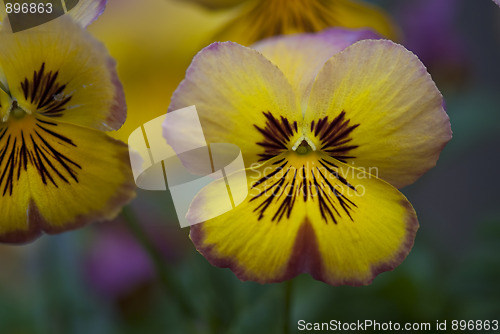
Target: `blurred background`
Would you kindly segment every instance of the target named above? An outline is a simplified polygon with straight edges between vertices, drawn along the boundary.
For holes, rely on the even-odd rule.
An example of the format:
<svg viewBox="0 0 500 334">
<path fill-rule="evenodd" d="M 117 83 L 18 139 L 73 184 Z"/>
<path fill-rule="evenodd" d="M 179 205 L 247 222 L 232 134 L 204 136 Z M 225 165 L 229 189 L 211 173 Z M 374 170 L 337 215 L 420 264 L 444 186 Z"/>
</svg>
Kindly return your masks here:
<svg viewBox="0 0 500 334">
<path fill-rule="evenodd" d="M 369 287 L 331 287 L 304 274 L 294 279 L 291 297 L 291 333 L 297 332 L 297 321 L 320 322 L 333 319 L 346 322 L 366 319 L 397 322 L 432 322 L 447 320 L 500 320 L 500 175 L 500 8 L 489 0 L 373 0 L 389 13 L 400 29 L 400 42 L 417 54 L 427 67 L 444 96 L 454 136 L 442 153 L 437 166 L 412 185 L 402 190 L 417 211 L 421 225 L 413 249 L 405 261 L 393 271 L 379 275 Z M 188 237 L 188 229 L 180 229 L 167 192 L 139 191 L 136 199 L 116 221 L 96 224 L 57 236 L 46 236 L 26 246 L 0 246 L 0 334 L 35 333 L 93 334 L 126 333 L 281 333 L 283 329 L 285 284 L 262 285 L 250 282 L 240 282 L 229 270 L 212 267 L 194 248 Z M 104 14 L 89 27 L 90 32 L 105 44 L 118 64 L 118 71 L 125 89 L 128 107 L 128 118 L 123 128 L 112 135 L 125 141 L 132 131 L 143 123 L 166 112 L 171 94 L 181 80 L 194 54 L 211 41 L 216 31 L 233 15 L 231 10 L 213 11 L 185 0 L 110 0 Z"/>
</svg>

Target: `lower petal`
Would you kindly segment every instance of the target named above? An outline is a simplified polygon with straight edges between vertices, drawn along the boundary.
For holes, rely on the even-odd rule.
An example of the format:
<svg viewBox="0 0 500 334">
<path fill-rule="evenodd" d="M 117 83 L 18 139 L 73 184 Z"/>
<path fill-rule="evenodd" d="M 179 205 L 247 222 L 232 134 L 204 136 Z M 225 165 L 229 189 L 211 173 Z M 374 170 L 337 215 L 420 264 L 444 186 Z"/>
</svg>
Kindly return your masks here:
<svg viewBox="0 0 500 334">
<path fill-rule="evenodd" d="M 65 0 L 66 9 L 71 17 L 82 26 L 86 27 L 100 16 L 103 12 L 106 6 L 106 0 L 70 0 Z"/>
<path fill-rule="evenodd" d="M 77 228 L 89 222 L 112 219 L 118 214 L 120 209 L 134 197 L 134 184 L 130 168 L 127 146 L 99 131 L 63 123 L 55 123 L 46 118 L 26 116 L 24 120 L 11 122 L 7 128 L 2 129 L 0 164 L 3 175 L 0 181 L 0 207 L 5 218 L 0 225 L 0 241 L 16 243 L 29 241 L 43 232 L 53 234 Z"/>
<path fill-rule="evenodd" d="M 247 169 L 249 195 L 244 202 L 231 211 L 213 219 L 191 227 L 191 238 L 197 248 L 213 265 L 230 268 L 240 279 L 256 281 L 261 283 L 278 282 L 291 278 L 301 273 L 308 273 L 317 279 L 332 285 L 359 285 L 368 284 L 380 273 L 394 268 L 401 263 L 411 249 L 418 226 L 416 215 L 410 203 L 396 188 L 364 171 L 339 162 L 319 153 L 313 152 L 303 158 L 292 152 L 279 157 L 257 169 Z M 198 217 L 218 203 L 218 194 L 214 192 L 217 184 L 212 184 L 203 189 L 194 200 L 187 219 Z"/>
</svg>

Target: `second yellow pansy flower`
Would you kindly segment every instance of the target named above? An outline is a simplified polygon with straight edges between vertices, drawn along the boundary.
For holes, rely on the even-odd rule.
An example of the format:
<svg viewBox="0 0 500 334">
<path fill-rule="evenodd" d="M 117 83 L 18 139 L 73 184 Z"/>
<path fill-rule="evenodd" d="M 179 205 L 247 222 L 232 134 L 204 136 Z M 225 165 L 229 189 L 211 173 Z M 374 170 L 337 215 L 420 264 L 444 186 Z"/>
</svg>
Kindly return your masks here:
<svg viewBox="0 0 500 334">
<path fill-rule="evenodd" d="M 29 241 L 43 233 L 57 233 L 78 227 L 89 222 L 113 218 L 119 211 L 135 194 L 126 145 L 107 136 L 105 132 L 120 127 L 126 116 L 125 101 L 122 88 L 115 70 L 115 64 L 104 47 L 68 17 L 61 17 L 50 22 L 31 29 L 15 33 L 0 32 L 0 143 L 0 209 L 2 217 L 0 224 L 0 242 L 16 243 Z"/>
</svg>

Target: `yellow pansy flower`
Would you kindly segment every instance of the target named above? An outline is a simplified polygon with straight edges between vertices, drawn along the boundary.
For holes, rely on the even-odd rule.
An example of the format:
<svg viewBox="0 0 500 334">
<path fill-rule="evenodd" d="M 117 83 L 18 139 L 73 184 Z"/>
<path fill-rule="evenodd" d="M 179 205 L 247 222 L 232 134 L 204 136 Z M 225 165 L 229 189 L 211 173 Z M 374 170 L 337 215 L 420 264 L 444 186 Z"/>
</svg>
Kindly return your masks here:
<svg viewBox="0 0 500 334">
<path fill-rule="evenodd" d="M 198 250 L 214 265 L 229 268 L 241 279 L 265 283 L 283 281 L 304 272 L 331 285 L 368 285 L 378 273 L 396 268 L 411 250 L 418 225 L 416 214 L 408 200 L 396 189 L 411 183 L 436 164 L 440 151 L 451 138 L 449 119 L 443 108 L 443 99 L 428 73 L 417 57 L 403 47 L 387 40 L 360 40 L 371 36 L 371 32 L 332 29 L 318 34 L 305 34 L 271 38 L 249 48 L 230 42 L 212 44 L 195 57 L 183 81 L 173 95 L 170 111 L 195 104 L 208 143 L 226 142 L 240 146 L 245 162 L 249 194 L 244 202 L 228 213 L 191 227 L 190 236 Z M 192 202 L 187 218 L 193 221 L 217 211 L 219 180 L 201 190 Z"/>
<path fill-rule="evenodd" d="M 364 2 L 352 0 L 191 0 L 211 9 L 217 9 L 234 7 L 227 21 L 216 36 L 216 40 L 225 41 L 229 40 L 245 45 L 249 45 L 255 42 L 271 36 L 304 32 L 317 32 L 330 27 L 363 28 L 370 28 L 388 38 L 395 39 L 397 35 L 397 29 L 387 14 L 375 6 Z"/>
<path fill-rule="evenodd" d="M 118 129 L 125 120 L 126 112 L 123 90 L 116 74 L 114 61 L 109 57 L 105 48 L 71 19 L 63 16 L 40 26 L 16 33 L 0 32 L 0 140 L 0 210 L 2 214 L 0 225 L 0 242 L 23 242 L 33 239 L 43 232 L 56 233 L 78 227 L 91 221 L 113 218 L 124 204 L 134 196 L 134 186 L 128 161 L 128 151 L 126 145 L 107 136 L 104 131 Z"/>
</svg>

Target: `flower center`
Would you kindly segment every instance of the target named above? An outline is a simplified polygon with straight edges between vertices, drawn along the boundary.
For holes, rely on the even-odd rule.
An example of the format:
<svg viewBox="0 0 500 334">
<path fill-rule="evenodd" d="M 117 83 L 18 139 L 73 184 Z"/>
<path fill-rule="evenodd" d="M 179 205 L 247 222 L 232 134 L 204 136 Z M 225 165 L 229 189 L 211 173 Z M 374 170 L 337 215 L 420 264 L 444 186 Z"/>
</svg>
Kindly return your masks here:
<svg viewBox="0 0 500 334">
<path fill-rule="evenodd" d="M 12 108 L 10 114 L 13 118 L 17 119 L 21 119 L 28 114 L 30 113 L 28 112 L 22 108 L 17 104 L 17 101 L 13 101 L 12 106 Z"/>
<path fill-rule="evenodd" d="M 257 130 L 263 135 L 264 139 L 256 144 L 264 149 L 263 153 L 259 154 L 260 160 L 268 162 L 259 174 L 259 178 L 252 185 L 252 197 L 251 202 L 255 203 L 254 211 L 257 215 L 259 220 L 270 213 L 272 221 L 278 222 L 285 217 L 289 217 L 295 204 L 301 202 L 311 202 L 317 205 L 322 218 L 327 223 L 336 223 L 341 217 L 345 216 L 352 220 L 351 211 L 357 207 L 352 197 L 357 191 L 354 185 L 350 184 L 342 175 L 346 173 L 340 162 L 356 158 L 351 154 L 358 146 L 352 143 L 352 133 L 360 124 L 353 124 L 346 117 L 346 113 L 343 111 L 333 118 L 323 117 L 311 122 L 310 129 L 299 128 L 305 133 L 300 133 L 297 122 L 292 123 L 284 117 L 276 118 L 269 112 L 264 112 L 266 123 L 264 128 L 254 125 Z"/>
<path fill-rule="evenodd" d="M 79 174 L 82 169 L 81 165 L 70 157 L 70 153 L 79 147 L 71 139 L 62 134 L 58 124 L 48 119 L 61 117 L 67 109 L 72 96 L 65 93 L 66 85 L 58 82 L 59 72 L 47 70 L 45 63 L 42 63 L 39 70 L 34 72 L 31 78 L 26 77 L 20 84 L 22 91 L 21 104 L 14 98 L 9 96 L 9 109 L 4 109 L 0 126 L 0 196 L 12 196 L 16 187 L 30 174 L 30 170 L 36 171 L 43 185 L 58 188 L 63 184 L 79 183 Z M 13 120 L 23 120 L 21 121 L 7 121 L 11 116 Z"/>
<path fill-rule="evenodd" d="M 357 206 L 352 195 L 358 191 L 342 174 L 341 167 L 336 165 L 336 161 L 319 151 L 310 151 L 308 156 L 288 152 L 284 154 L 284 158 L 273 162 L 257 171 L 258 176 L 251 185 L 251 202 L 255 203 L 254 211 L 259 221 L 268 214 L 272 221 L 278 223 L 284 218 L 289 218 L 296 204 L 308 202 L 317 205 L 320 214 L 324 222 L 336 224 L 340 218 L 345 217 L 352 220 L 351 213 Z M 308 149 L 304 146 L 299 146 L 297 150 Z"/>
<path fill-rule="evenodd" d="M 301 155 L 305 155 L 312 151 L 314 151 L 313 149 L 306 140 L 307 139 L 302 139 L 302 141 L 295 151 L 297 154 Z"/>
<path fill-rule="evenodd" d="M 316 151 L 322 152 L 335 159 L 344 163 L 356 157 L 351 153 L 359 146 L 352 143 L 352 134 L 360 124 L 352 124 L 350 120 L 346 118 L 346 113 L 343 111 L 333 118 L 325 117 L 311 121 L 310 130 L 300 135 L 298 124 L 296 121 L 292 123 L 286 118 L 282 116 L 279 119 L 273 116 L 271 112 L 264 112 L 266 123 L 264 129 L 254 124 L 254 126 L 264 137 L 262 141 L 255 143 L 264 149 L 264 152 L 257 155 L 260 157 L 259 161 L 267 161 L 284 153 L 290 151 L 294 151 L 297 155 L 304 156 Z"/>
</svg>

